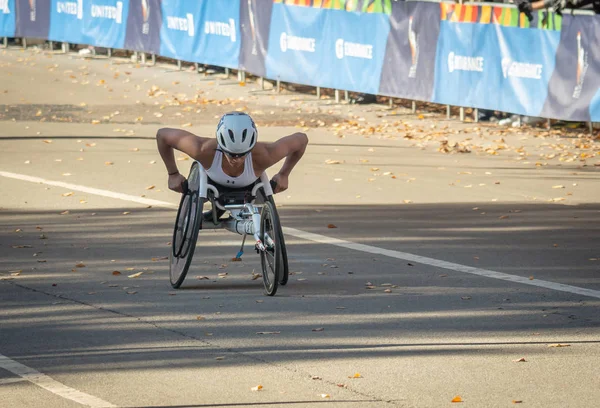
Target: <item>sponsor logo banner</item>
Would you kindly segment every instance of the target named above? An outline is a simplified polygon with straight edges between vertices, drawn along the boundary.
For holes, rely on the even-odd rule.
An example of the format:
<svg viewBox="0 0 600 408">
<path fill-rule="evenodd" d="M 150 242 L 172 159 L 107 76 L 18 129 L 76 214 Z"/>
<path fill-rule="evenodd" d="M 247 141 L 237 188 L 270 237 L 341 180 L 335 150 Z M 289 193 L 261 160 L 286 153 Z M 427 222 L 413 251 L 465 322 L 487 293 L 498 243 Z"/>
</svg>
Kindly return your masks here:
<svg viewBox="0 0 600 408">
<path fill-rule="evenodd" d="M 227 1 L 203 1 L 199 18 L 199 31 L 197 34 L 197 42 L 194 51 L 194 60 L 206 64 L 232 68 L 238 68 L 239 64 L 240 42 L 240 30 L 239 26 L 240 12 L 240 0 L 229 0 Z"/>
<path fill-rule="evenodd" d="M 560 36 L 559 32 L 551 30 L 541 30 L 525 29 L 495 25 L 498 44 L 489 43 L 489 47 L 495 47 L 497 55 L 490 68 L 491 72 L 500 79 L 500 86 L 496 92 L 488 92 L 484 95 L 480 95 L 480 99 L 487 100 L 487 105 L 492 105 L 495 110 L 532 116 L 537 116 L 541 110 L 547 95 L 549 81 L 555 65 L 555 56 Z M 527 43 L 527 48 L 521 45 Z"/>
<path fill-rule="evenodd" d="M 48 37 L 50 25 L 50 10 L 51 4 L 49 1 L 39 0 L 16 0 L 16 31 L 15 36 L 19 37 L 40 38 L 45 39 Z"/>
<path fill-rule="evenodd" d="M 576 121 L 600 121 L 600 46 L 600 24 L 597 16 L 574 15 L 564 14 L 562 24 L 562 30 L 560 34 L 560 43 L 556 51 L 556 57 L 557 65 L 549 81 L 547 97 L 540 115 L 550 117 Z"/>
<path fill-rule="evenodd" d="M 124 46 L 126 49 L 158 54 L 160 51 L 160 31 L 162 23 L 161 0 L 130 0 L 126 34 Z"/>
<path fill-rule="evenodd" d="M 436 54 L 436 63 L 433 97 L 434 102 L 459 106 L 475 107 L 493 109 L 497 103 L 497 97 L 499 90 L 501 73 L 497 34 L 495 26 L 488 24 L 463 24 L 446 21 L 441 21 L 440 30 Z"/>
<path fill-rule="evenodd" d="M 114 48 L 123 48 L 126 32 L 127 24 L 126 26 L 129 5 L 129 1 L 125 0 L 88 0 L 84 6 L 83 33 L 86 39 L 86 43 L 98 46 Z"/>
<path fill-rule="evenodd" d="M 194 51 L 197 46 L 196 34 L 200 32 L 200 19 L 203 2 L 180 0 L 161 0 L 162 20 L 162 25 L 160 31 L 160 55 L 186 61 L 201 62 L 194 59 Z"/>
<path fill-rule="evenodd" d="M 390 32 L 388 37 L 380 84 L 379 93 L 403 98 L 430 101 L 432 96 L 434 82 L 436 50 L 440 28 L 439 5 L 432 3 L 410 2 L 393 2 L 390 20 Z"/>
<path fill-rule="evenodd" d="M 240 0 L 240 35 L 241 45 L 239 58 L 240 68 L 256 75 L 264 77 L 266 74 L 265 62 L 269 43 L 269 35 L 273 3 L 273 0 Z"/>
<path fill-rule="evenodd" d="M 16 21 L 15 4 L 15 0 L 0 0 L 0 37 L 15 37 Z"/>
<path fill-rule="evenodd" d="M 301 84 L 308 84 L 316 86 L 326 86 L 329 67 L 325 67 L 321 62 L 324 57 L 326 17 L 325 11 L 317 8 L 287 6 L 281 3 L 273 4 L 266 62 L 266 77 Z"/>
<path fill-rule="evenodd" d="M 348 13 L 337 10 L 289 6 L 277 2 L 273 7 L 266 68 L 267 78 L 277 78 L 295 83 L 315 85 L 324 87 L 373 93 L 377 93 L 385 49 L 383 43 L 377 38 L 387 38 L 389 30 L 389 16 L 382 13 Z"/>
<path fill-rule="evenodd" d="M 325 34 L 321 56 L 317 60 L 320 66 L 320 73 L 328 83 L 324 86 L 332 88 L 363 92 L 374 94 L 378 92 L 384 57 L 386 49 L 385 42 L 378 39 L 387 39 L 390 26 L 388 14 L 379 13 L 348 13 L 335 10 L 323 10 L 326 16 L 326 26 L 322 29 Z"/>
<path fill-rule="evenodd" d="M 54 41 L 61 41 L 79 44 L 89 44 L 83 34 L 84 4 L 84 0 L 50 0 L 50 27 L 48 39 Z M 89 0 L 85 0 L 86 4 L 89 8 Z"/>
</svg>

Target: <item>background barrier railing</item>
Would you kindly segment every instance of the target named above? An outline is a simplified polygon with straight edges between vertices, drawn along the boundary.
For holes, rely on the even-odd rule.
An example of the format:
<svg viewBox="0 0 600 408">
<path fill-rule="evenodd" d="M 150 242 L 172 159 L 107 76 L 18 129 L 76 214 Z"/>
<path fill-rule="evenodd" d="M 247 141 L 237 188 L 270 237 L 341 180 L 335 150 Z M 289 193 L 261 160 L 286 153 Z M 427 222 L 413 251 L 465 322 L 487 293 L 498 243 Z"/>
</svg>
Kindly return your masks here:
<svg viewBox="0 0 600 408">
<path fill-rule="evenodd" d="M 501 111 L 515 114 L 573 121 L 600 122 L 600 16 L 566 12 L 561 16 L 546 10 L 535 11 L 531 22 L 513 6 L 494 3 L 451 3 L 445 2 L 373 0 L 360 2 L 285 0 L 218 0 L 202 2 L 179 0 L 0 0 L 0 37 L 29 38 L 34 38 L 63 43 L 63 50 L 70 43 L 133 51 L 141 54 L 144 62 L 147 54 L 184 61 L 239 70 L 243 78 L 245 72 L 280 83 L 287 82 L 317 87 L 335 89 L 339 101 L 339 91 L 366 93 L 439 104 Z"/>
</svg>

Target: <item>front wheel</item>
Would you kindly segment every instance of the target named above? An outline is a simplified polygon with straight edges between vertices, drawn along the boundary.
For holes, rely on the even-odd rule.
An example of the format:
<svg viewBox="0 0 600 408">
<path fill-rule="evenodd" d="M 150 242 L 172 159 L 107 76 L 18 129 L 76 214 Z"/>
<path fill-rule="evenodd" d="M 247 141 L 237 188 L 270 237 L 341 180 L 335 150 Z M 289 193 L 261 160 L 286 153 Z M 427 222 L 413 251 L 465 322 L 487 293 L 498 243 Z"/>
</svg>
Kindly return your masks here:
<svg viewBox="0 0 600 408">
<path fill-rule="evenodd" d="M 269 296 L 275 295 L 279 282 L 282 271 L 282 243 L 279 232 L 280 230 L 279 221 L 273 206 L 272 202 L 266 202 L 263 207 L 261 214 L 261 224 L 259 237 L 266 249 L 260 252 L 263 281 L 265 294 Z"/>
<path fill-rule="evenodd" d="M 193 163 L 187 182 L 187 189 L 182 196 L 179 207 L 173 232 L 172 245 L 170 253 L 170 282 L 172 287 L 176 289 L 180 287 L 186 276 L 192 260 L 194 253 L 199 230 L 201 227 L 203 206 L 205 199 L 199 197 L 199 168 L 197 163 Z"/>
</svg>

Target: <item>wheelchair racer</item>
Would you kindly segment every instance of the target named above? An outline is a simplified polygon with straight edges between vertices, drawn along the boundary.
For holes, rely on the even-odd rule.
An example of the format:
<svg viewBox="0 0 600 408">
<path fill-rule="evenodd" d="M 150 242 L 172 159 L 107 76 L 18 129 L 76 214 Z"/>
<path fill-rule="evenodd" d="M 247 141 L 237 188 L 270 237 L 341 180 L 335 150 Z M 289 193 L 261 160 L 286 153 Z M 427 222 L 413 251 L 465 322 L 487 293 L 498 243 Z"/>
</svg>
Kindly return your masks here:
<svg viewBox="0 0 600 408">
<path fill-rule="evenodd" d="M 275 184 L 274 193 L 285 191 L 288 187 L 289 174 L 304 154 L 309 139 L 305 133 L 296 133 L 283 137 L 272 143 L 258 142 L 258 131 L 254 122 L 248 114 L 240 112 L 230 112 L 224 114 L 217 125 L 216 138 L 199 137 L 185 130 L 170 128 L 160 128 L 156 135 L 158 150 L 168 172 L 168 188 L 176 192 L 183 192 L 183 185 L 186 179 L 178 170 L 174 154 L 174 149 L 181 151 L 200 163 L 212 181 L 219 186 L 238 189 L 250 186 L 258 180 L 263 172 L 285 158 L 283 165 L 278 173 L 273 176 L 272 180 Z M 211 211 L 202 215 L 205 220 L 210 220 Z"/>
</svg>

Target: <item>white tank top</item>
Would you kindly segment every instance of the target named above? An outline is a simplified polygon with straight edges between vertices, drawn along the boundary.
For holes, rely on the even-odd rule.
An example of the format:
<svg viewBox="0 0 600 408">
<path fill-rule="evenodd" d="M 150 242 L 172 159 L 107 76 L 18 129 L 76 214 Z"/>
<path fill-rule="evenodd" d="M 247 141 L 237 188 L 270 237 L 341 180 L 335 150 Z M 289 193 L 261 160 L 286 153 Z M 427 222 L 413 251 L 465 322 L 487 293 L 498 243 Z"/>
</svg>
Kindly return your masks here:
<svg viewBox="0 0 600 408">
<path fill-rule="evenodd" d="M 235 188 L 242 188 L 250 185 L 258 179 L 254 172 L 251 151 L 246 157 L 244 163 L 244 170 L 242 174 L 236 178 L 225 174 L 222 168 L 223 153 L 218 150 L 215 153 L 211 167 L 206 170 L 208 177 L 219 185 Z"/>
</svg>

